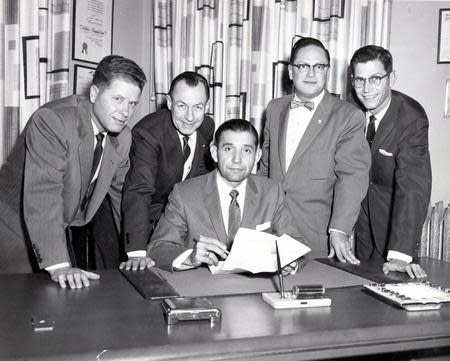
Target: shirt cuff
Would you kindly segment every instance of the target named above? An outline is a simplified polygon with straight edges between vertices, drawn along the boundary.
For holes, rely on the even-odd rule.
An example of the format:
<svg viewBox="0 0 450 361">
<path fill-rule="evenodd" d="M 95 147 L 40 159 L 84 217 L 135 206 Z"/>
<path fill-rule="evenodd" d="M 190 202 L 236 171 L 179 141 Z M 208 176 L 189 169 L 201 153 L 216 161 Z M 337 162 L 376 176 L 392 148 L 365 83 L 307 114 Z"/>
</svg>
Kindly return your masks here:
<svg viewBox="0 0 450 361">
<path fill-rule="evenodd" d="M 147 255 L 146 251 L 144 250 L 136 250 L 138 251 L 133 251 L 127 252 L 128 259 L 129 258 L 134 257 L 146 257 Z"/>
<path fill-rule="evenodd" d="M 51 271 L 67 267 L 69 267 L 72 265 L 68 262 L 64 262 L 60 263 L 46 267 L 45 268 L 46 271 Z"/>
<path fill-rule="evenodd" d="M 389 250 L 387 257 L 388 262 L 389 261 L 393 259 L 395 259 L 403 261 L 409 263 L 411 263 L 413 259 L 412 257 L 403 253 L 397 251 Z"/>
<path fill-rule="evenodd" d="M 334 232 L 335 232 L 347 235 L 346 233 L 340 230 L 331 228 L 329 229 L 329 233 L 333 231 Z"/>
<path fill-rule="evenodd" d="M 193 250 L 192 249 L 188 249 L 178 256 L 172 263 L 172 268 L 175 270 L 179 271 L 186 270 L 194 268 L 193 266 L 190 266 L 183 263 L 188 257 L 189 257 Z"/>
</svg>

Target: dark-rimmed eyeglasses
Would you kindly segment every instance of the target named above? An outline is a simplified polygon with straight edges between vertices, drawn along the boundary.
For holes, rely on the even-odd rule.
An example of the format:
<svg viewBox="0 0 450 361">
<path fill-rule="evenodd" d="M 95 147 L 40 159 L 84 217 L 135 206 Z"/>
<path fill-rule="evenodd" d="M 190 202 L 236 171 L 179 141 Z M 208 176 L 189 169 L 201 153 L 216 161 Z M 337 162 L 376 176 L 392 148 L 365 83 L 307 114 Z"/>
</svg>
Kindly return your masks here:
<svg viewBox="0 0 450 361">
<path fill-rule="evenodd" d="M 356 77 L 352 77 L 353 86 L 356 88 L 361 88 L 365 87 L 367 81 L 372 86 L 378 86 L 380 85 L 382 80 L 390 74 L 390 72 L 382 76 L 378 75 L 375 75 L 368 78 Z"/>
<path fill-rule="evenodd" d="M 291 67 L 292 66 L 298 69 L 300 73 L 306 73 L 310 71 L 311 67 L 313 68 L 314 72 L 321 73 L 325 72 L 326 70 L 329 66 L 328 64 L 316 64 L 311 66 L 311 65 L 303 63 L 295 64 L 291 63 Z"/>
</svg>

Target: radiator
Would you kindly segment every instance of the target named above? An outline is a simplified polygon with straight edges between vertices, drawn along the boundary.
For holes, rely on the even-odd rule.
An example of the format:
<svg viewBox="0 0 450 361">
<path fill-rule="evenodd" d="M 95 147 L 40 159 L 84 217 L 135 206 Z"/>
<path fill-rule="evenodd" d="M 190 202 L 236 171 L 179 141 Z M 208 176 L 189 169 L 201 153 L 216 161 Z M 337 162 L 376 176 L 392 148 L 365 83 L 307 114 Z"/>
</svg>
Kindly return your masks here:
<svg viewBox="0 0 450 361">
<path fill-rule="evenodd" d="M 429 257 L 450 262 L 450 217 L 449 204 L 445 209 L 443 201 L 439 201 L 433 206 L 430 205 L 427 216 L 423 226 L 419 252 L 419 256 L 424 257 Z"/>
</svg>

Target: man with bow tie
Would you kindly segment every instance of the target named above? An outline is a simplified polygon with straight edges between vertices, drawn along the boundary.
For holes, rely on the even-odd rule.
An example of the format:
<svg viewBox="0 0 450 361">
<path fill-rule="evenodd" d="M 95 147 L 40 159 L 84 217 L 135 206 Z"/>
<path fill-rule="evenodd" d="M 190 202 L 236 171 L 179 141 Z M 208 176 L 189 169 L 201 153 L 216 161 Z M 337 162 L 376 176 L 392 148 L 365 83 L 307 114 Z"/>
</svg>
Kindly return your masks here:
<svg viewBox="0 0 450 361">
<path fill-rule="evenodd" d="M 365 122 L 363 113 L 352 105 L 333 96 L 325 89 L 330 63 L 329 52 L 319 40 L 312 38 L 302 38 L 295 43 L 292 49 L 288 72 L 294 86 L 294 94 L 272 100 L 267 107 L 261 160 L 259 173 L 281 183 L 286 196 L 286 201 L 301 233 L 306 239 L 312 249 L 311 257 L 336 257 L 342 262 L 359 263 L 355 256 L 349 239 L 358 216 L 361 202 L 367 192 L 370 163 L 370 150 L 364 135 Z"/>
</svg>

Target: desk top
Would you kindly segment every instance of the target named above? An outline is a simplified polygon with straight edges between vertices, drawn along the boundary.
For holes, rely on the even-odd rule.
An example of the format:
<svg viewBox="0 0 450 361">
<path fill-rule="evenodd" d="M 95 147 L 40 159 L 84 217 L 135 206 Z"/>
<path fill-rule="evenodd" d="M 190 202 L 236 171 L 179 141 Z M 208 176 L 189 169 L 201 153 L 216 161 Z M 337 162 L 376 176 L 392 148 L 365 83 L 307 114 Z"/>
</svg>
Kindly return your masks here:
<svg viewBox="0 0 450 361">
<path fill-rule="evenodd" d="M 0 276 L 0 348 L 0 359 L 55 360 L 95 360 L 100 353 L 103 360 L 175 360 L 182 356 L 184 360 L 237 359 L 256 360 L 302 360 L 323 357 L 342 357 L 387 352 L 405 351 L 448 346 L 450 342 L 450 305 L 444 305 L 440 310 L 414 313 L 408 312 L 374 298 L 359 286 L 328 289 L 333 302 L 330 308 L 275 310 L 263 302 L 260 294 L 214 296 L 208 297 L 223 313 L 222 322 L 212 329 L 208 321 L 184 322 L 168 327 L 164 320 L 159 301 L 148 301 L 142 298 L 122 275 L 117 270 L 101 271 L 101 279 L 86 289 L 79 290 L 61 289 L 44 274 Z M 34 332 L 30 322 L 33 317 L 50 319 L 56 323 L 52 332 Z M 336 269 L 328 267 L 330 277 L 335 274 Z"/>
</svg>

